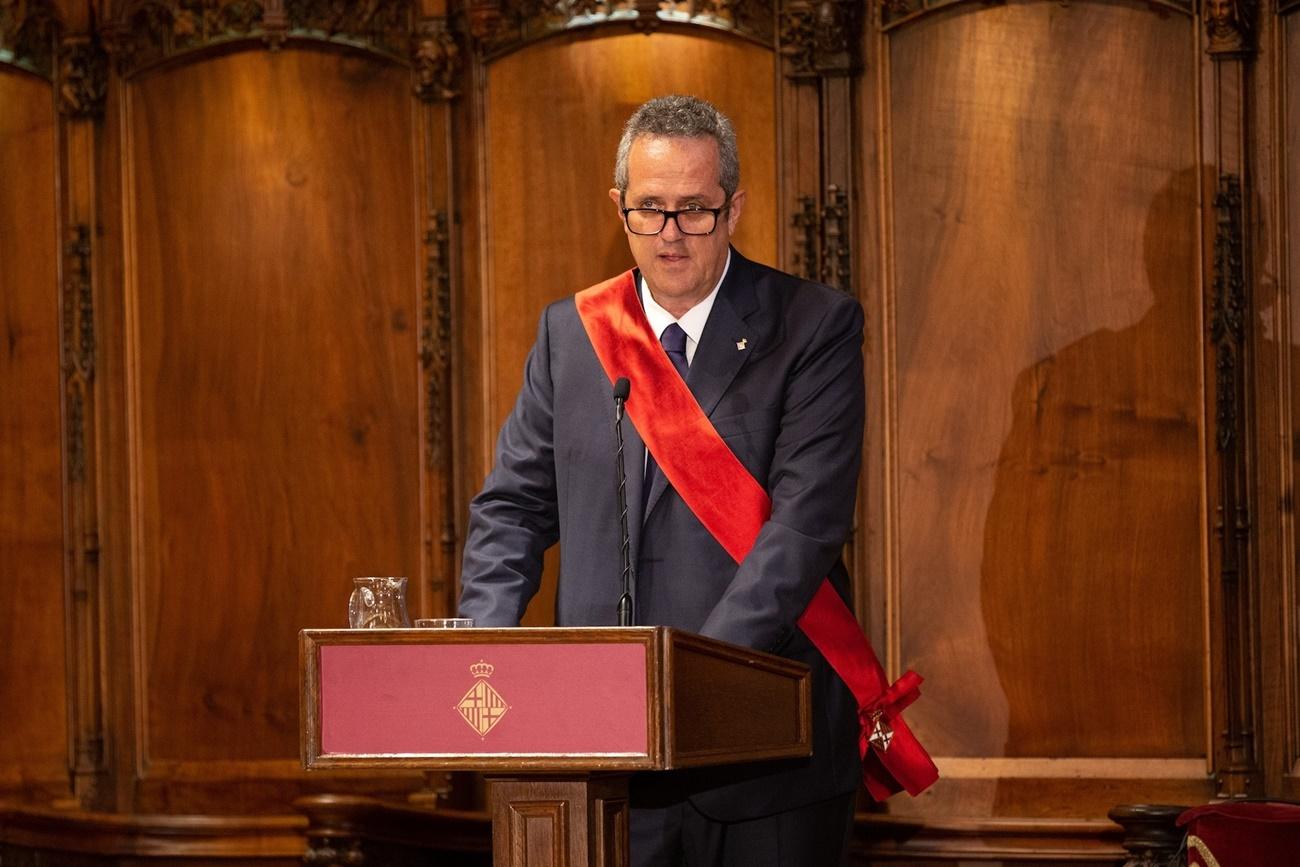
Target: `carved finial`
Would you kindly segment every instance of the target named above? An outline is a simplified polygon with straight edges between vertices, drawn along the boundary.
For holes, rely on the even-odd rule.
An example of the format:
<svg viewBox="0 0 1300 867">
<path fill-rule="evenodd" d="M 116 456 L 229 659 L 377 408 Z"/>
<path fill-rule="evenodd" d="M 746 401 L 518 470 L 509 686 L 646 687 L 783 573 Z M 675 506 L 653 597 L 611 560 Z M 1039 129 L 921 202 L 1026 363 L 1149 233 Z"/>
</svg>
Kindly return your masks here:
<svg viewBox="0 0 1300 867">
<path fill-rule="evenodd" d="M 59 90 L 59 111 L 69 118 L 98 120 L 103 117 L 107 86 L 107 56 L 98 40 L 84 36 L 64 38 L 60 46 L 58 86 Z"/>
<path fill-rule="evenodd" d="M 1207 53 L 1218 59 L 1227 59 L 1254 53 L 1255 18 L 1257 7 L 1255 0 L 1206 0 L 1204 5 L 1207 40 Z"/>
<path fill-rule="evenodd" d="M 482 44 L 491 42 L 496 36 L 502 24 L 502 15 L 501 0 L 473 0 L 468 4 L 467 13 L 470 35 L 478 43 Z"/>
<path fill-rule="evenodd" d="M 416 94 L 424 101 L 449 100 L 459 95 L 454 85 L 461 71 L 461 52 L 455 34 L 446 29 L 445 19 L 436 19 L 422 23 L 416 36 L 413 54 L 413 66 L 417 75 Z"/>
<path fill-rule="evenodd" d="M 781 51 L 788 59 L 787 76 L 794 78 L 851 75 L 859 66 L 858 51 L 863 15 L 862 5 L 854 0 L 818 0 L 814 3 L 792 3 L 781 12 L 778 31 Z"/>
</svg>

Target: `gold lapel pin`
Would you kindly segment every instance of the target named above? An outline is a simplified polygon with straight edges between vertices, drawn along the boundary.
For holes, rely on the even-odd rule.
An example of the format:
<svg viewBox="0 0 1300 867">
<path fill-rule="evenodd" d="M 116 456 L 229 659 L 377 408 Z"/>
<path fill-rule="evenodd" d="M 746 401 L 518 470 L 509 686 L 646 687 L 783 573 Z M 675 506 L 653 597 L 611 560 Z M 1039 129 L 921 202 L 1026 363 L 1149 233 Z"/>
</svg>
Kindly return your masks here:
<svg viewBox="0 0 1300 867">
<path fill-rule="evenodd" d="M 747 347 L 747 338 L 742 338 L 736 342 L 736 349 L 744 351 Z"/>
</svg>

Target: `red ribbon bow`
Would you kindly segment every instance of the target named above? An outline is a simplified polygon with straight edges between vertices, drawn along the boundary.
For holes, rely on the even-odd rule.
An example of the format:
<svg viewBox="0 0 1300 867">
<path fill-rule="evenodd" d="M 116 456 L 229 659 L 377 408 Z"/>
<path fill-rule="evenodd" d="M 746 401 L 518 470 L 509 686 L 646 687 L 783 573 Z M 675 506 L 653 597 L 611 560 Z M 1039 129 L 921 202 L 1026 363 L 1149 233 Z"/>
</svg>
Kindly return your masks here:
<svg viewBox="0 0 1300 867">
<path fill-rule="evenodd" d="M 901 717 L 902 712 L 920 696 L 919 687 L 924 678 L 910 669 L 873 700 L 859 708 L 860 733 L 859 746 L 864 768 L 864 780 L 869 794 L 879 802 L 902 789 L 914 796 L 934 782 L 939 774 Z"/>
</svg>

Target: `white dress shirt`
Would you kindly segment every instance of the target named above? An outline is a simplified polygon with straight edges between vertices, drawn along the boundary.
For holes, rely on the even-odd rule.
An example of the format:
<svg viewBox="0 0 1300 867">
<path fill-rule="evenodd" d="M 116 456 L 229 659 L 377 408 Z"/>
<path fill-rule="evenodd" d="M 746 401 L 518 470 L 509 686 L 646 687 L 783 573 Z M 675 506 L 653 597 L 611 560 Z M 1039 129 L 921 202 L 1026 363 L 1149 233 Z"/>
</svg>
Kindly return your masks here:
<svg viewBox="0 0 1300 867">
<path fill-rule="evenodd" d="M 640 294 L 645 313 L 653 332 L 657 338 L 661 338 L 664 330 L 675 321 L 687 335 L 686 354 L 688 365 L 692 362 L 696 350 L 721 285 L 728 271 L 731 257 L 729 250 L 727 260 L 717 283 L 709 294 L 689 310 L 679 319 L 675 317 L 654 300 L 653 294 L 648 290 L 643 276 L 639 281 Z"/>
</svg>

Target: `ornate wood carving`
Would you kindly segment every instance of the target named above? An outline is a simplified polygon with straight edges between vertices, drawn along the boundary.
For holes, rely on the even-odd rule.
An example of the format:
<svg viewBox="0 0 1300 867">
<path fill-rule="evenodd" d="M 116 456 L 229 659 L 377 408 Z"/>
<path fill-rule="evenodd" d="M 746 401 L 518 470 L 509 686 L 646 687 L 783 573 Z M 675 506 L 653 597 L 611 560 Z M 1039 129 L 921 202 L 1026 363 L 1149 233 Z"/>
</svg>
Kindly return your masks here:
<svg viewBox="0 0 1300 867">
<path fill-rule="evenodd" d="M 1223 175 L 1214 202 L 1216 213 L 1216 233 L 1214 251 L 1214 276 L 1215 296 L 1211 329 L 1216 351 L 1216 445 L 1221 454 L 1236 448 L 1238 419 L 1237 398 L 1238 359 L 1244 334 L 1244 263 L 1242 247 L 1241 206 L 1242 202 L 1239 181 L 1235 175 Z"/>
<path fill-rule="evenodd" d="M 457 35 L 447 28 L 445 19 L 438 18 L 421 21 L 413 42 L 412 64 L 416 75 L 415 94 L 424 101 L 449 100 L 457 97 L 456 83 L 463 65 Z"/>
<path fill-rule="evenodd" d="M 1220 588 L 1223 619 L 1222 669 L 1225 721 L 1221 733 L 1218 786 L 1222 797 L 1248 794 L 1259 784 L 1254 727 L 1253 589 L 1244 576 L 1248 562 L 1250 530 L 1248 464 L 1246 458 L 1247 423 L 1245 394 L 1247 297 L 1243 245 L 1242 195 L 1238 176 L 1223 173 L 1215 199 L 1214 290 L 1211 336 L 1214 344 L 1216 407 L 1216 448 L 1219 458 L 1219 501 L 1216 510 L 1216 532 L 1220 546 Z"/>
<path fill-rule="evenodd" d="M 69 396 L 68 474 L 71 481 L 80 482 L 86 478 L 86 444 L 83 429 L 82 398 L 94 379 L 94 348 L 90 229 L 85 223 L 73 226 L 65 248 L 69 279 L 64 291 L 62 323 L 64 374 Z"/>
<path fill-rule="evenodd" d="M 1216 59 L 1228 59 L 1250 55 L 1255 52 L 1255 41 L 1257 5 L 1256 0 L 1206 0 L 1204 7 L 1204 16 L 1207 38 L 1207 52 Z"/>
<path fill-rule="evenodd" d="M 484 57 L 495 56 L 556 32 L 609 23 L 624 23 L 641 32 L 651 32 L 664 23 L 688 24 L 728 30 L 766 44 L 773 39 L 773 0 L 474 0 L 467 8 L 469 28 L 479 54 Z"/>
<path fill-rule="evenodd" d="M 781 53 L 786 57 L 786 74 L 792 78 L 807 78 L 819 76 L 844 76 L 854 74 L 860 67 L 859 49 L 865 7 L 854 0 L 820 0 L 820 2 L 791 2 L 781 11 L 778 29 L 778 37 Z"/>
<path fill-rule="evenodd" d="M 55 7 L 49 0 L 0 0 L 0 62 L 14 63 L 47 78 L 52 78 L 56 44 L 61 22 Z"/>
<path fill-rule="evenodd" d="M 324 0 L 199 0 L 131 0 L 123 5 L 109 29 L 108 47 L 122 70 L 129 74 L 155 64 L 208 46 L 249 39 L 259 39 L 274 49 L 290 38 L 327 41 L 365 49 L 397 59 L 407 58 L 413 17 L 411 0 L 369 0 L 363 3 L 331 2 Z"/>
<path fill-rule="evenodd" d="M 880 4 L 881 14 L 881 25 L 883 30 L 893 29 L 933 11 L 960 4 L 978 2 L 988 6 L 992 0 L 875 0 Z M 1165 9 L 1176 11 L 1190 16 L 1196 14 L 1192 0 L 1148 0 L 1148 4 L 1160 14 Z"/>
<path fill-rule="evenodd" d="M 343 41 L 359 40 L 366 46 L 391 55 L 400 54 L 412 29 L 412 3 L 408 0 L 370 0 L 360 3 L 331 0 L 285 0 L 284 5 L 290 33 L 296 35 L 310 35 Z"/>
<path fill-rule="evenodd" d="M 103 701 L 100 684 L 99 575 L 99 550 L 96 489 L 93 472 L 93 442 L 95 347 L 91 228 L 81 222 L 73 226 L 64 244 L 65 280 L 62 289 L 62 329 L 61 351 L 66 411 L 65 421 L 67 546 L 69 685 L 71 689 L 72 771 L 74 792 L 82 806 L 95 807 L 106 793 L 100 790 L 105 773 Z"/>
<path fill-rule="evenodd" d="M 434 210 L 429 215 L 424 240 L 426 258 L 421 333 L 421 361 L 424 372 L 426 393 L 425 408 L 425 465 L 438 479 L 439 549 L 435 561 L 431 587 L 435 595 L 446 592 L 452 584 L 457 552 L 454 450 L 451 438 L 453 425 L 451 344 L 452 328 L 452 306 L 449 216 L 445 210 Z"/>
<path fill-rule="evenodd" d="M 102 119 L 107 89 L 107 57 L 97 38 L 82 36 L 64 38 L 60 44 L 58 84 L 59 98 L 59 110 L 66 118 L 98 120 Z"/>
<path fill-rule="evenodd" d="M 450 341 L 451 335 L 451 285 L 450 281 L 448 216 L 445 211 L 437 210 L 430 215 L 423 239 L 426 253 L 421 338 L 421 361 L 427 377 L 426 468 L 436 469 L 446 456 L 448 429 L 443 420 L 449 408 Z"/>
<path fill-rule="evenodd" d="M 795 229 L 796 249 L 792 257 L 799 275 L 811 280 L 816 280 L 852 293 L 851 216 L 846 192 L 834 183 L 826 188 L 824 199 L 820 205 L 811 195 L 797 198 L 798 206 L 791 221 Z"/>
<path fill-rule="evenodd" d="M 847 292 L 852 292 L 851 245 L 851 227 L 848 201 L 846 192 L 834 184 L 827 186 L 822 215 L 822 240 L 821 281 Z"/>
<path fill-rule="evenodd" d="M 797 275 L 809 280 L 818 280 L 820 262 L 818 254 L 819 242 L 819 221 L 815 197 L 805 195 L 797 198 L 798 206 L 792 218 L 792 224 L 796 230 L 795 237 L 796 248 L 793 257 Z"/>
</svg>

